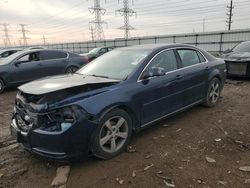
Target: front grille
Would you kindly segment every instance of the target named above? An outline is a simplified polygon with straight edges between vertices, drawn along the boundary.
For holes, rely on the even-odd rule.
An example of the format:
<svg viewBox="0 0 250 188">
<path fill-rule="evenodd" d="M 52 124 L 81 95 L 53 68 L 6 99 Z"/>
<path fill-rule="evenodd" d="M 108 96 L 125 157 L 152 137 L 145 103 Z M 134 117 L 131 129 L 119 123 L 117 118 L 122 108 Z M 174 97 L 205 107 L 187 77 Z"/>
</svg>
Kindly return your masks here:
<svg viewBox="0 0 250 188">
<path fill-rule="evenodd" d="M 227 62 L 227 70 L 228 74 L 235 75 L 245 76 L 247 73 L 247 65 L 248 65 L 247 63 L 231 62 Z"/>
</svg>

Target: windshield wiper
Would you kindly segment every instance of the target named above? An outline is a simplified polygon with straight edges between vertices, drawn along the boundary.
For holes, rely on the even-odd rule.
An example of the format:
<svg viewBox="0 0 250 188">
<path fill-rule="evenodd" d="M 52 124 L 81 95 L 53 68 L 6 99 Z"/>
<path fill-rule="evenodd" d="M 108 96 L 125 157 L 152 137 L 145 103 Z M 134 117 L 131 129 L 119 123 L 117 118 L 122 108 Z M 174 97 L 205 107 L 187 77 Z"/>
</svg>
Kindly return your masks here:
<svg viewBox="0 0 250 188">
<path fill-rule="evenodd" d="M 110 78 L 107 76 L 98 75 L 92 74 L 94 75 L 88 75 L 90 76 L 103 78 Z"/>
</svg>

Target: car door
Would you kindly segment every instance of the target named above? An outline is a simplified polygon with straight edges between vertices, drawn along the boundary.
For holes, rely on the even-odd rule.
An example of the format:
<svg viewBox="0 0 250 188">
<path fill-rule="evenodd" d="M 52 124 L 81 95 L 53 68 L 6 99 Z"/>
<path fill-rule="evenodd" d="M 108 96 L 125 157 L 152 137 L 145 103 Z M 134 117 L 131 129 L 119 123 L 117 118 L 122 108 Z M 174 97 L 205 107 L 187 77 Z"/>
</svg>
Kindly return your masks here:
<svg viewBox="0 0 250 188">
<path fill-rule="evenodd" d="M 197 102 L 205 97 L 207 88 L 207 80 L 210 67 L 209 64 L 202 54 L 198 51 L 194 49 L 191 49 L 186 48 L 182 49 L 177 49 L 177 53 L 181 61 L 182 66 L 181 73 L 182 75 L 186 75 L 182 78 L 182 86 L 185 93 L 185 95 L 183 95 L 184 99 L 184 106 L 187 106 Z"/>
<path fill-rule="evenodd" d="M 21 83 L 31 81 L 40 78 L 42 74 L 40 65 L 41 61 L 40 56 L 40 52 L 38 51 L 34 52 L 32 52 L 30 53 L 24 54 L 12 62 L 10 71 L 13 76 L 10 78 L 11 82 L 16 83 Z"/>
<path fill-rule="evenodd" d="M 41 56 L 42 60 L 41 65 L 41 71 L 43 71 L 43 76 L 49 76 L 53 75 L 64 74 L 69 61 L 68 57 L 68 53 L 62 51 L 44 50 L 45 51 L 41 51 Z"/>
<path fill-rule="evenodd" d="M 144 89 L 137 97 L 141 102 L 141 121 L 143 125 L 145 125 L 150 122 L 156 119 L 164 116 L 179 109 L 183 107 L 182 96 L 182 88 L 178 87 L 181 80 L 178 78 L 180 77 L 178 67 L 179 67 L 174 50 L 164 50 L 158 54 L 153 58 L 149 64 L 146 69 L 150 69 L 152 67 L 158 67 L 163 68 L 166 72 L 165 76 L 154 77 L 144 80 L 139 79 L 138 84 Z"/>
</svg>

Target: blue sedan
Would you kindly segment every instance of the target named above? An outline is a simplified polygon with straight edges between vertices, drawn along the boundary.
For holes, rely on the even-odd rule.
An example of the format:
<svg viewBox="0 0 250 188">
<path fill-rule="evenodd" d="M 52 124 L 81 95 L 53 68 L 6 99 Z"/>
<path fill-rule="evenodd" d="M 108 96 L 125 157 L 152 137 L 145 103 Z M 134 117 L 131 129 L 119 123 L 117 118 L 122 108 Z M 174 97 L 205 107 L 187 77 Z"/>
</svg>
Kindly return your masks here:
<svg viewBox="0 0 250 188">
<path fill-rule="evenodd" d="M 92 154 L 103 159 L 107 159 L 117 156 L 128 146 L 132 133 L 136 132 L 155 123 L 160 120 L 199 104 L 211 107 L 217 104 L 224 85 L 226 74 L 226 66 L 223 60 L 217 59 L 208 53 L 198 48 L 192 46 L 179 44 L 155 44 L 128 47 L 116 49 L 96 59 L 73 74 L 49 77 L 28 83 L 20 87 L 16 99 L 11 125 L 11 134 L 23 145 L 26 150 L 41 156 L 62 160 L 66 160 L 81 156 Z"/>
</svg>

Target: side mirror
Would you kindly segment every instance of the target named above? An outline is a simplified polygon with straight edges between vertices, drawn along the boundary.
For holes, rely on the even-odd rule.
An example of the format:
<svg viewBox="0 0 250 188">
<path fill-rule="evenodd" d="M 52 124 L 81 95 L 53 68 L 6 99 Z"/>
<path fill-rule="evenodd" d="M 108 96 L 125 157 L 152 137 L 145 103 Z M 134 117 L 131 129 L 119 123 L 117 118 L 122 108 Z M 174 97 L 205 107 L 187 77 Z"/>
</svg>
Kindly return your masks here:
<svg viewBox="0 0 250 188">
<path fill-rule="evenodd" d="M 152 77 L 156 77 L 165 75 L 166 73 L 164 69 L 159 67 L 153 67 L 147 70 L 142 73 L 142 78 L 141 76 L 142 80 L 144 80 Z"/>
<path fill-rule="evenodd" d="M 14 62 L 15 67 L 16 66 L 18 66 L 22 63 L 19 61 L 18 61 Z"/>
</svg>

